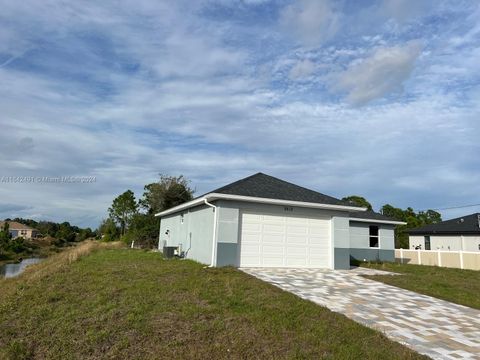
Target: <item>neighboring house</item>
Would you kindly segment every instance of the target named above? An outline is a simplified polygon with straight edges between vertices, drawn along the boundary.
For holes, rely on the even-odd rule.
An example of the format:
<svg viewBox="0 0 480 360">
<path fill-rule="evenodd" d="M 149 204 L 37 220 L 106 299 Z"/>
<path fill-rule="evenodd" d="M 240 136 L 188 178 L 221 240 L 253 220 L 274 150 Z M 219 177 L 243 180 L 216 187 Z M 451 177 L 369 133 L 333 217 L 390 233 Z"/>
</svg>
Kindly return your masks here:
<svg viewBox="0 0 480 360">
<path fill-rule="evenodd" d="M 6 221 L 9 225 L 9 231 L 13 238 L 22 237 L 26 239 L 31 239 L 37 237 L 38 233 L 38 231 L 37 230 L 23 224 L 13 221 Z M 0 229 L 4 228 L 5 221 L 0 221 Z"/>
<path fill-rule="evenodd" d="M 281 180 L 264 174 L 258 173 L 215 190 L 191 201 L 180 205 L 157 214 L 161 218 L 159 248 L 166 246 L 174 246 L 188 258 L 213 266 L 260 267 L 292 267 L 350 269 L 350 256 L 360 260 L 373 260 L 394 261 L 394 226 L 402 223 L 344 201 Z"/>
<path fill-rule="evenodd" d="M 480 252 L 480 213 L 473 214 L 453 219 L 408 230 L 409 236 L 409 245 L 410 249 L 434 250 L 467 251 Z"/>
</svg>

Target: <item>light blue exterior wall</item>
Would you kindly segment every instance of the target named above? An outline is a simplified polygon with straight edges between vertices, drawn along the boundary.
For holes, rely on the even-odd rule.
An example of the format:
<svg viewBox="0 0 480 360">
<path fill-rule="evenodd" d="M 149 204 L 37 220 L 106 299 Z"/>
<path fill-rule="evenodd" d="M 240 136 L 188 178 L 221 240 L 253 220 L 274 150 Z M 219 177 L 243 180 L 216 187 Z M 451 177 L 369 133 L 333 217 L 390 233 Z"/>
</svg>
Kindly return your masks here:
<svg viewBox="0 0 480 360">
<path fill-rule="evenodd" d="M 333 258 L 334 269 L 350 269 L 350 235 L 349 218 L 345 216 L 336 216 L 332 218 L 333 238 L 334 247 L 332 256 Z"/>
<path fill-rule="evenodd" d="M 318 215 L 331 217 L 331 251 L 332 267 L 336 269 L 349 269 L 351 257 L 360 260 L 369 260 L 394 261 L 394 225 L 369 223 L 349 220 L 346 212 L 324 210 L 299 207 L 293 207 L 293 214 L 304 216 Z M 214 209 L 206 205 L 202 205 L 161 218 L 159 246 L 161 250 L 165 242 L 169 246 L 181 246 L 182 250 L 186 252 L 187 258 L 195 260 L 205 264 L 210 264 L 212 258 L 213 224 L 215 217 Z M 241 213 L 245 210 L 281 214 L 285 211 L 285 207 L 281 205 L 275 205 L 234 201 L 220 200 L 212 203 L 217 206 L 216 259 L 216 266 L 239 266 L 240 262 Z M 379 225 L 379 248 L 369 248 L 369 225 Z M 169 235 L 165 234 L 170 229 Z M 181 219 L 183 213 L 183 224 Z"/>
<path fill-rule="evenodd" d="M 213 208 L 205 205 L 201 205 L 190 209 L 161 218 L 160 227 L 159 249 L 161 250 L 165 244 L 168 246 L 181 246 L 182 251 L 185 251 L 187 258 L 195 260 L 205 264 L 210 264 L 212 256 L 213 230 L 214 213 Z M 170 234 L 165 234 L 168 229 Z M 183 224 L 181 220 L 183 213 Z"/>
<path fill-rule="evenodd" d="M 240 220 L 240 207 L 238 202 L 224 201 L 218 201 L 216 204 L 218 210 L 217 237 L 217 266 L 239 266 L 239 256 Z"/>
<path fill-rule="evenodd" d="M 375 223 L 372 219 L 372 222 L 362 222 L 335 217 L 333 218 L 334 238 L 334 269 L 349 269 L 351 259 L 371 261 L 394 261 L 394 226 L 389 224 L 383 224 Z M 371 248 L 369 238 L 369 225 L 374 225 L 379 227 L 379 248 Z"/>
<path fill-rule="evenodd" d="M 371 223 L 354 221 L 350 221 L 350 254 L 352 258 L 362 261 L 394 261 L 394 225 L 386 224 L 379 224 L 372 221 Z M 374 225 L 379 227 L 379 248 L 371 248 L 369 238 L 369 225 Z"/>
</svg>

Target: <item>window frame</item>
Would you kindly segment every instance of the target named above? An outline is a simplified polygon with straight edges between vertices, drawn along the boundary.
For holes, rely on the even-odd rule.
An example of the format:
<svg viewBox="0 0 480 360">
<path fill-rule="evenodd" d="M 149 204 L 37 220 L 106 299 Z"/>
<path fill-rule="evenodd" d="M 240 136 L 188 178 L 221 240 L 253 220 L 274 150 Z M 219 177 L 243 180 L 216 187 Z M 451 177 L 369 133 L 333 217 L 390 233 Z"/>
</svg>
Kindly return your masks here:
<svg viewBox="0 0 480 360">
<path fill-rule="evenodd" d="M 379 249 L 380 247 L 380 240 L 379 231 L 380 229 L 378 225 L 369 225 L 369 248 Z M 376 238 L 376 246 L 372 246 L 372 240 L 375 240 Z M 375 233 L 371 231 L 374 229 L 376 229 L 376 235 L 372 234 Z"/>
<path fill-rule="evenodd" d="M 424 249 L 427 250 L 431 250 L 431 240 L 430 235 L 425 235 L 424 238 Z M 427 238 L 428 240 L 428 248 L 427 245 Z"/>
</svg>

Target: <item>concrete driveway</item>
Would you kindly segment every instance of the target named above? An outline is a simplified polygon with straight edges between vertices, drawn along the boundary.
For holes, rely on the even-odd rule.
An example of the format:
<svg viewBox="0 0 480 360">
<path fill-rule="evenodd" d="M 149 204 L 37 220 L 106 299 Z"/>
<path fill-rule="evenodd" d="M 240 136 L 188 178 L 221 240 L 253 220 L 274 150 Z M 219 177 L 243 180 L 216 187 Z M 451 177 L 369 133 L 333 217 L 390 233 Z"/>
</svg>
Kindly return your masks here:
<svg viewBox="0 0 480 360">
<path fill-rule="evenodd" d="M 250 268 L 242 268 L 245 272 L 305 299 L 310 300 L 331 310 L 343 314 L 360 323 L 383 332 L 386 336 L 434 359 L 480 359 L 480 311 L 378 282 L 366 279 L 361 274 L 392 274 L 381 271 L 359 268 L 347 271 L 337 270 Z"/>
</svg>

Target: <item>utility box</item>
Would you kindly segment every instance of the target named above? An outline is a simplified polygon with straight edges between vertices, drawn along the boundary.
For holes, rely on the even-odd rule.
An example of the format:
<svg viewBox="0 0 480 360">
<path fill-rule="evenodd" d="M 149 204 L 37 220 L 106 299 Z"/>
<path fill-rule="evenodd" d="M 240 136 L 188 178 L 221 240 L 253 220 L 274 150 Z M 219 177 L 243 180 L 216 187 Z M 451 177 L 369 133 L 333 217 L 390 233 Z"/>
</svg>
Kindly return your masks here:
<svg viewBox="0 0 480 360">
<path fill-rule="evenodd" d="M 175 255 L 175 251 L 176 251 L 178 247 L 174 246 L 164 246 L 163 249 L 163 254 L 165 258 L 173 258 Z"/>
</svg>

